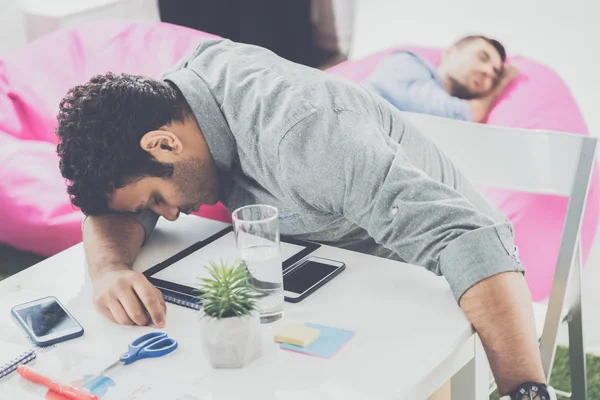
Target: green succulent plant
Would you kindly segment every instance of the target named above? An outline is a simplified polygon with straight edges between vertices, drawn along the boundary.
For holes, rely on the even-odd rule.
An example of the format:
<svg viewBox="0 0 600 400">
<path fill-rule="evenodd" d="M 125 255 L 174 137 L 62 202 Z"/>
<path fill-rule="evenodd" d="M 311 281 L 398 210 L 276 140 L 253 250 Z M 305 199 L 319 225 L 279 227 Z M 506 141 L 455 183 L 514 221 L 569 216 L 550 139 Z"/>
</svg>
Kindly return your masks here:
<svg viewBox="0 0 600 400">
<path fill-rule="evenodd" d="M 257 302 L 258 295 L 250 279 L 252 278 L 245 264 L 238 261 L 228 264 L 221 259 L 220 266 L 214 262 L 209 262 L 209 266 L 205 266 L 211 275 L 211 278 L 201 278 L 202 284 L 198 291 L 203 304 L 202 310 L 206 316 L 218 319 L 233 317 L 242 317 L 250 314 L 254 311 L 258 309 Z"/>
</svg>

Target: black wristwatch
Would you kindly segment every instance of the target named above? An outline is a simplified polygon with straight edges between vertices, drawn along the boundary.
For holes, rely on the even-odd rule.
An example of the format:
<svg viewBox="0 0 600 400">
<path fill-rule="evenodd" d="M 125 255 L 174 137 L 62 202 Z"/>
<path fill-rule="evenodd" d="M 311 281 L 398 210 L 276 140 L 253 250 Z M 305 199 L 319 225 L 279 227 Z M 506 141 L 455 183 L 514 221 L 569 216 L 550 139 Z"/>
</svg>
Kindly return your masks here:
<svg viewBox="0 0 600 400">
<path fill-rule="evenodd" d="M 557 400 L 556 395 L 552 387 L 542 384 L 531 382 L 526 382 L 511 392 L 507 395 L 502 397 L 500 400 Z"/>
</svg>

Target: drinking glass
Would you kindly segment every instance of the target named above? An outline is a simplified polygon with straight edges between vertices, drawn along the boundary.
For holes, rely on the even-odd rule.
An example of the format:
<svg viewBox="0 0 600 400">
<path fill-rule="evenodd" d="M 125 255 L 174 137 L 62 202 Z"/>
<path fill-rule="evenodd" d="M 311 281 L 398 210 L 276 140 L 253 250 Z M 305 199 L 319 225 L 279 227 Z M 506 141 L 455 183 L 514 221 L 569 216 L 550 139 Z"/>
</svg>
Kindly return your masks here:
<svg viewBox="0 0 600 400">
<path fill-rule="evenodd" d="M 261 323 L 266 323 L 278 320 L 283 314 L 283 274 L 280 250 L 280 239 L 278 218 L 279 214 L 277 208 L 268 205 L 258 204 L 237 208 L 232 215 L 236 244 L 240 261 L 246 265 L 252 277 L 252 282 L 259 294 L 258 303 Z"/>
</svg>

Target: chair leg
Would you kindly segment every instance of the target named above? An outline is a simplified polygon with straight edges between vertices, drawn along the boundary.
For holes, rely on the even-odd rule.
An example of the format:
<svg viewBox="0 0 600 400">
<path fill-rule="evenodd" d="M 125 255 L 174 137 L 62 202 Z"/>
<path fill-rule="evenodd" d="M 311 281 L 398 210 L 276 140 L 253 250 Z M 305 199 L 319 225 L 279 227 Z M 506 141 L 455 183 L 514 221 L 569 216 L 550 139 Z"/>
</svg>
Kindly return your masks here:
<svg viewBox="0 0 600 400">
<path fill-rule="evenodd" d="M 576 315 L 573 315 L 571 320 L 569 323 L 569 346 L 570 368 L 572 394 L 572 398 L 575 399 L 587 400 L 586 358 L 583 340 L 583 331 L 582 326 L 581 309 Z"/>
<path fill-rule="evenodd" d="M 570 279 L 570 305 L 568 318 L 569 336 L 569 350 L 570 372 L 572 398 L 578 400 L 587 400 L 587 386 L 586 355 L 585 351 L 582 312 L 581 279 L 580 246 L 579 250 L 576 254 L 575 262 L 572 269 L 572 275 Z"/>
</svg>

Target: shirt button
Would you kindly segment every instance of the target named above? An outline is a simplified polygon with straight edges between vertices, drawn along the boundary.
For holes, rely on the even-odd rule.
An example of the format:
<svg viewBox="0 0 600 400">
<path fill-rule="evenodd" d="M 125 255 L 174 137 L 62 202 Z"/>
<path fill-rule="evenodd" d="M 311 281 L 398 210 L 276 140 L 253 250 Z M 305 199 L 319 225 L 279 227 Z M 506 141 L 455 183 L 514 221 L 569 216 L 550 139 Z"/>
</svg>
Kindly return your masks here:
<svg viewBox="0 0 600 400">
<path fill-rule="evenodd" d="M 392 215 L 396 215 L 398 212 L 399 211 L 398 206 L 393 206 L 391 209 L 391 213 Z"/>
</svg>

